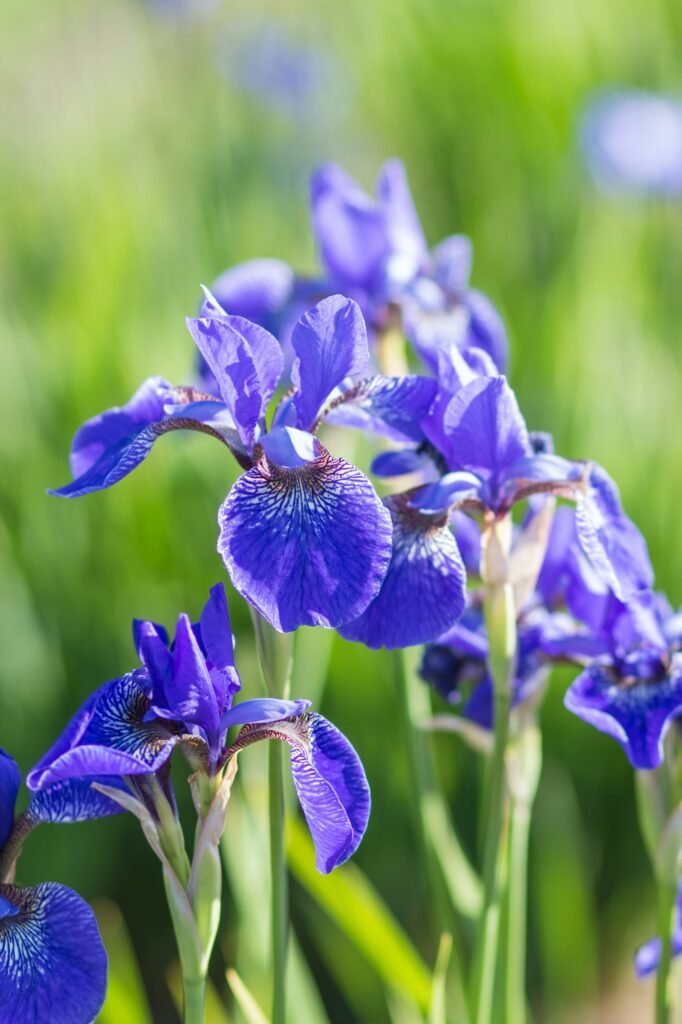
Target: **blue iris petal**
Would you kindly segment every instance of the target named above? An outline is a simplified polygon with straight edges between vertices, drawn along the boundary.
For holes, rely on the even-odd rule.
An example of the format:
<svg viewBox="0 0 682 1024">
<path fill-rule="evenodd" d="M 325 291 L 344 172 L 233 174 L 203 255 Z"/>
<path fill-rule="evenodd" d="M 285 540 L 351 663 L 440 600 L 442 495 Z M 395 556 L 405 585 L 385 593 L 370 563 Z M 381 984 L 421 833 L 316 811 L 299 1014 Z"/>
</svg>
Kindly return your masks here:
<svg viewBox="0 0 682 1024">
<path fill-rule="evenodd" d="M 316 460 L 299 468 L 281 468 L 265 457 L 235 483 L 220 511 L 219 549 L 236 589 L 277 629 L 288 632 L 302 625 L 337 626 L 359 615 L 377 593 L 387 569 L 390 555 L 391 523 L 389 513 L 381 503 L 367 477 L 346 461 L 334 458 L 315 440 Z"/>
<path fill-rule="evenodd" d="M 10 916 L 0 916 L 0 1020 L 11 1024 L 92 1024 L 102 1007 L 106 990 L 107 958 L 93 912 L 84 900 L 70 889 L 55 883 L 44 883 L 32 888 L 23 888 L 7 885 L 0 886 L 0 906 L 9 904 L 19 910 Z"/>
<path fill-rule="evenodd" d="M 378 595 L 359 617 L 341 627 L 338 631 L 346 638 L 360 641 L 371 647 L 399 648 L 432 641 L 453 625 L 462 613 L 465 601 L 466 571 L 454 537 L 450 529 L 447 516 L 428 516 L 412 508 L 404 496 L 393 496 L 384 500 L 393 522 L 393 550 L 387 574 Z"/>
<path fill-rule="evenodd" d="M 14 759 L 0 748 L 0 852 L 6 843 L 13 826 L 16 798 L 21 782 L 21 775 Z"/>
<path fill-rule="evenodd" d="M 116 777 L 96 777 L 84 779 L 69 779 L 52 785 L 33 794 L 26 812 L 32 821 L 44 823 L 70 823 L 96 819 L 122 813 L 123 809 L 120 805 L 94 788 L 92 784 L 100 782 L 114 788 L 127 789 Z"/>
<path fill-rule="evenodd" d="M 619 742 L 633 766 L 638 769 L 654 769 L 663 761 L 663 741 L 670 722 L 682 712 L 682 676 L 679 672 L 659 679 L 621 683 L 612 673 L 598 665 L 592 665 L 582 673 L 566 692 L 564 703 L 568 710 Z"/>
<path fill-rule="evenodd" d="M 375 376 L 350 389 L 325 417 L 326 421 L 374 433 L 398 441 L 424 441 L 425 435 L 421 423 L 429 411 L 437 390 L 437 383 L 429 378 L 414 375 L 410 376 Z"/>
</svg>

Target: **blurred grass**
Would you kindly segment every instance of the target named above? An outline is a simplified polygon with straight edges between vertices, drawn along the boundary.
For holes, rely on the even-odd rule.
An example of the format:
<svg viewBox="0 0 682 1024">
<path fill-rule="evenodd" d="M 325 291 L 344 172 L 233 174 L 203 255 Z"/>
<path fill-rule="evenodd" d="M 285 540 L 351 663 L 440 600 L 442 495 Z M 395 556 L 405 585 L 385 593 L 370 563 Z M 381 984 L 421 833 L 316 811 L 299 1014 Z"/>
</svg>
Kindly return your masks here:
<svg viewBox="0 0 682 1024">
<path fill-rule="evenodd" d="M 682 599 L 682 433 L 680 429 L 682 209 L 673 203 L 607 201 L 588 182 L 574 138 L 580 106 L 594 89 L 613 82 L 675 91 L 681 88 L 682 7 L 674 0 L 545 3 L 541 0 L 348 0 L 342 5 L 296 0 L 286 5 L 220 3 L 206 19 L 161 16 L 139 0 L 5 1 L 0 10 L 0 224 L 0 352 L 3 392 L 0 414 L 0 695 L 1 741 L 28 769 L 73 709 L 95 685 L 132 665 L 129 625 L 133 614 L 171 623 L 179 609 L 197 613 L 207 587 L 223 575 L 215 550 L 215 512 L 235 472 L 221 450 L 199 438 L 164 439 L 145 466 L 113 491 L 70 504 L 46 498 L 43 488 L 65 481 L 70 434 L 85 417 L 126 399 L 148 373 L 182 381 L 194 357 L 182 318 L 195 307 L 198 285 L 238 259 L 277 255 L 306 270 L 315 267 L 306 211 L 306 178 L 317 161 L 335 158 L 369 185 L 382 159 L 395 153 L 405 159 L 428 236 L 433 241 L 456 229 L 475 240 L 474 281 L 495 299 L 509 324 L 513 350 L 512 376 L 531 427 L 553 430 L 560 452 L 602 461 L 621 484 L 625 506 L 648 536 L 659 583 L 676 603 Z M 632 947 L 652 925 L 652 893 L 634 815 L 629 767 L 617 747 L 562 711 L 563 673 L 555 681 L 544 715 L 548 769 L 539 798 L 531 861 L 531 993 L 541 1021 L 589 1020 L 587 1007 L 625 975 Z M 323 709 L 353 738 L 376 793 L 372 825 L 357 860 L 431 964 L 436 951 L 424 928 L 420 883 L 408 884 L 415 853 L 408 828 L 406 770 L 385 657 L 334 640 Z M 121 905 L 157 1021 L 173 1019 L 164 978 L 173 951 L 157 871 L 131 821 L 121 820 L 47 831 L 26 847 L 22 877 L 59 879 Z M 359 959 L 296 887 L 293 917 L 333 1022 L 388 1019 L 384 999 Z M 292 107 L 247 92 L 230 78 L 235 50 L 272 22 L 331 59 L 328 77 Z M 475 765 L 452 737 L 438 737 L 441 765 L 457 820 L 471 849 L 475 846 Z M 233 607 L 245 688 L 258 686 L 247 615 L 236 598 Z M 334 956 L 348 966 L 347 984 L 341 987 L 324 966 Z M 225 947 L 233 953 L 236 936 L 227 905 Z"/>
</svg>

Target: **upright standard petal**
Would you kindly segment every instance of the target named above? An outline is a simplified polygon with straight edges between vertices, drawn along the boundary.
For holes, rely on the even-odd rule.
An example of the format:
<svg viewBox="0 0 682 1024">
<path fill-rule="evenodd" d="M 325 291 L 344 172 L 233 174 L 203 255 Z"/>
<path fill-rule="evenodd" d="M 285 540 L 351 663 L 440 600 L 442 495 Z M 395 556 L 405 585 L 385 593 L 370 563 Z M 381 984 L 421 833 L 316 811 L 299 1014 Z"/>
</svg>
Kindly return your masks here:
<svg viewBox="0 0 682 1024">
<path fill-rule="evenodd" d="M 506 329 L 503 320 L 489 299 L 482 293 L 475 289 L 469 289 L 464 297 L 463 302 L 469 316 L 469 321 L 464 346 L 481 349 L 487 353 L 501 373 L 506 372 L 508 361 L 508 341 Z"/>
<path fill-rule="evenodd" d="M 384 216 L 377 203 L 360 188 L 354 180 L 335 164 L 325 164 L 313 174 L 310 184 L 310 201 L 313 230 L 323 263 L 333 280 L 352 288 L 369 289 L 381 276 L 387 249 Z"/>
<path fill-rule="evenodd" d="M 220 534 L 218 546 L 235 587 L 277 630 L 290 631 L 301 625 L 319 625 L 334 628 L 359 615 L 378 591 L 390 560 L 391 519 L 365 475 L 344 460 L 334 458 L 315 438 L 313 461 L 296 468 L 282 468 L 263 455 L 255 467 L 236 481 L 219 513 Z"/>
<path fill-rule="evenodd" d="M 387 287 L 400 287 L 409 283 L 428 259 L 428 251 L 421 225 L 411 195 L 404 166 L 400 160 L 394 159 L 386 162 L 381 169 L 377 182 L 377 194 L 384 217 L 384 227 L 387 244 L 387 255 L 384 273 Z"/>
<path fill-rule="evenodd" d="M 293 329 L 291 341 L 296 357 L 292 366 L 291 378 L 295 388 L 296 427 L 306 431 L 312 427 L 324 402 L 345 378 L 366 372 L 369 361 L 369 355 L 366 326 L 359 306 L 352 300 L 340 295 L 332 295 L 318 303 L 301 317 Z"/>
<path fill-rule="evenodd" d="M 422 421 L 428 413 L 437 391 L 437 383 L 431 378 L 416 376 L 377 376 L 370 378 L 351 388 L 334 402 L 331 411 L 324 416 L 326 421 L 378 434 L 399 441 L 423 441 L 425 437 Z"/>
<path fill-rule="evenodd" d="M 0 852 L 9 837 L 13 825 L 16 799 L 21 782 L 21 774 L 14 759 L 0 748 Z"/>
<path fill-rule="evenodd" d="M 452 468 L 460 468 L 473 471 L 495 480 L 514 461 L 533 454 L 528 432 L 513 392 L 504 377 L 484 377 L 476 379 L 461 389 L 453 398 L 444 413 L 443 426 L 449 448 L 444 453 Z"/>
<path fill-rule="evenodd" d="M 93 1024 L 103 1004 L 106 990 L 107 958 L 92 909 L 74 891 L 56 883 L 44 883 L 35 887 L 23 888 L 11 885 L 0 885 L 0 896 L 18 909 L 15 914 L 0 918 L 0 1021 L 9 1024 Z"/>
<path fill-rule="evenodd" d="M 682 713 L 682 676 L 681 672 L 659 679 L 619 682 L 613 674 L 599 665 L 592 665 L 582 673 L 567 691 L 564 701 L 566 708 L 577 716 L 618 741 L 623 748 L 634 768 L 647 770 L 658 767 L 663 761 L 663 741 L 671 721 Z"/>
<path fill-rule="evenodd" d="M 435 247 L 432 252 L 433 275 L 440 286 L 450 295 L 454 297 L 460 296 L 467 289 L 471 272 L 473 253 L 472 241 L 466 235 L 456 234 L 446 238 Z"/>
<path fill-rule="evenodd" d="M 406 494 L 385 498 L 384 502 L 390 513 L 393 526 L 393 549 L 388 571 L 378 595 L 360 616 L 338 630 L 344 637 L 362 642 L 372 648 L 401 648 L 435 640 L 455 623 L 464 609 L 466 586 L 466 571 L 455 540 L 450 529 L 447 514 L 427 515 L 413 508 Z"/>
<path fill-rule="evenodd" d="M 145 721 L 150 707 L 151 682 L 146 671 L 138 670 L 106 683 L 89 698 L 57 741 L 27 776 L 27 785 L 33 790 L 39 790 L 63 780 L 108 775 L 135 775 L 155 772 L 168 760 L 179 737 L 175 727 L 155 719 Z"/>
</svg>

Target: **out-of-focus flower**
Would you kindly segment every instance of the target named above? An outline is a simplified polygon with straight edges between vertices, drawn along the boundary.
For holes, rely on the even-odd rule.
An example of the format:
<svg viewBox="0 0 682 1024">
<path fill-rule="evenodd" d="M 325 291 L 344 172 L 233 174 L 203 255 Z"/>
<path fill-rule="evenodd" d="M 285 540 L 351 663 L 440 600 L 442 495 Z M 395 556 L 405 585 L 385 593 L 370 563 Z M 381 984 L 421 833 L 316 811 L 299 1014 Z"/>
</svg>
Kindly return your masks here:
<svg viewBox="0 0 682 1024">
<path fill-rule="evenodd" d="M 644 978 L 657 971 L 660 961 L 662 944 L 660 937 L 656 937 L 643 944 L 636 952 L 634 961 L 635 973 L 640 978 Z M 674 927 L 672 937 L 672 956 L 676 957 L 682 954 L 682 889 L 678 895 Z"/>
<path fill-rule="evenodd" d="M 682 196 L 682 99 L 636 90 L 610 90 L 598 95 L 590 101 L 582 119 L 581 136 L 585 156 L 596 183 L 606 192 L 671 196 Z"/>
</svg>

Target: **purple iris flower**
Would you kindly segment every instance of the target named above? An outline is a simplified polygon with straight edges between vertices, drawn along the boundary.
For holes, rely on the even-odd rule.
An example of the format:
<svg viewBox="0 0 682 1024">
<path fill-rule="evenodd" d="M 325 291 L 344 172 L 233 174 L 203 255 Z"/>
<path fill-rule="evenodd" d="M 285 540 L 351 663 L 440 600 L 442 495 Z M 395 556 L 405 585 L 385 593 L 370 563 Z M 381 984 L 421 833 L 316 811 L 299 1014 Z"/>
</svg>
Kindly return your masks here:
<svg viewBox="0 0 682 1024">
<path fill-rule="evenodd" d="M 86 702 L 57 741 L 29 774 L 27 781 L 37 800 L 44 789 L 55 784 L 114 775 L 126 781 L 137 798 L 145 799 L 145 779 L 155 774 L 164 787 L 167 783 L 168 762 L 176 746 L 181 745 L 194 767 L 211 775 L 222 769 L 230 757 L 257 740 L 275 738 L 289 743 L 294 784 L 315 842 L 318 868 L 325 873 L 344 861 L 357 849 L 368 823 L 371 797 L 363 767 L 353 747 L 335 726 L 317 713 L 308 712 L 309 700 L 251 699 L 232 706 L 241 684 L 235 666 L 228 609 L 223 585 L 213 587 L 198 624 L 191 624 L 186 614 L 179 617 L 172 645 L 161 627 L 149 621 L 135 621 L 134 635 L 144 667 L 103 685 Z M 226 733 L 233 726 L 242 727 L 232 746 L 227 746 Z"/>
<path fill-rule="evenodd" d="M 372 327 L 379 331 L 389 323 L 397 308 L 401 311 L 405 332 L 425 364 L 435 372 L 439 349 L 455 341 L 462 350 L 473 346 L 485 350 L 501 371 L 507 362 L 507 339 L 503 323 L 487 298 L 468 286 L 473 252 L 467 237 L 456 234 L 446 239 L 430 252 L 412 199 L 403 163 L 395 159 L 383 164 L 377 181 L 375 198 L 370 197 L 338 165 L 324 165 L 312 175 L 310 194 L 313 229 L 330 287 L 356 297 Z"/>
<path fill-rule="evenodd" d="M 456 625 L 436 642 L 425 647 L 420 668 L 420 676 L 434 688 L 441 698 L 451 704 L 458 703 L 465 694 L 464 716 L 489 732 L 493 726 L 493 684 L 487 667 L 488 643 L 482 608 L 475 596 Z M 548 663 L 544 650 L 545 637 L 553 632 L 552 616 L 547 612 L 537 608 L 519 618 L 517 662 L 512 687 L 512 708 L 516 707 L 533 697 L 539 690 L 547 675 Z"/>
<path fill-rule="evenodd" d="M 638 90 L 609 90 L 592 99 L 582 120 L 581 139 L 589 168 L 598 186 L 606 192 L 636 195 L 682 196 L 682 99 Z"/>
<path fill-rule="evenodd" d="M 365 377 L 369 359 L 365 325 L 357 304 L 340 296 L 330 296 L 304 314 L 293 328 L 292 345 L 296 356 L 291 369 L 292 390 L 276 408 L 268 429 L 265 412 L 284 372 L 281 346 L 267 330 L 243 318 L 226 314 L 209 292 L 199 317 L 187 320 L 189 329 L 218 386 L 221 401 L 185 388 L 174 388 L 158 377 L 147 380 L 124 408 L 110 410 L 86 423 L 75 435 L 70 456 L 74 480 L 53 494 L 73 498 L 114 485 L 146 458 L 156 438 L 174 429 L 194 429 L 219 439 L 230 449 L 245 473 L 234 485 L 220 509 L 218 547 L 235 587 L 277 630 L 290 631 L 301 625 L 337 626 L 358 616 L 379 590 L 389 561 L 391 546 L 391 517 L 367 477 L 347 461 L 332 456 L 315 435 L 325 417 L 341 422 L 344 408 L 353 407 L 352 425 L 380 430 L 389 437 L 411 441 L 423 436 L 419 426 L 434 396 L 436 383 L 426 377 Z"/>
<path fill-rule="evenodd" d="M 660 937 L 656 937 L 643 944 L 636 952 L 634 962 L 635 972 L 638 978 L 644 978 L 657 971 L 660 961 L 662 944 Z M 676 957 L 682 954 L 682 889 L 678 893 L 677 906 L 672 937 L 672 956 Z"/>
<path fill-rule="evenodd" d="M 78 894 L 63 885 L 51 882 L 29 887 L 15 885 L 12 880 L 20 844 L 12 844 L 17 831 L 21 837 L 40 821 L 76 821 L 117 812 L 118 808 L 104 796 L 81 785 L 47 789 L 15 822 L 15 804 L 21 778 L 15 761 L 0 749 L 0 1020 L 15 1024 L 92 1024 L 103 1005 L 106 990 L 107 957 L 92 910 Z"/>
</svg>

